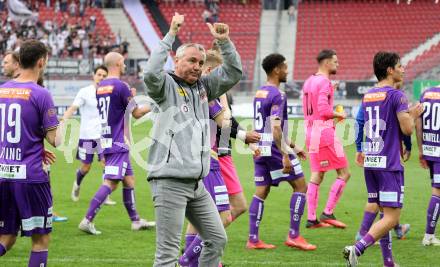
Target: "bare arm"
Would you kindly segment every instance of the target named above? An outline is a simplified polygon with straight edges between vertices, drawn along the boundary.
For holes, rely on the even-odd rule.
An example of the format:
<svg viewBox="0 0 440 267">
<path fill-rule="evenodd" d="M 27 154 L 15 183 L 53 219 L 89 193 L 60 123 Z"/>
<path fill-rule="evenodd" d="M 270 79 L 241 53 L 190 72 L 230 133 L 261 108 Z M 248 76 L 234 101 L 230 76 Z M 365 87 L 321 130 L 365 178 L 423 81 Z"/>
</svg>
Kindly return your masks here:
<svg viewBox="0 0 440 267">
<path fill-rule="evenodd" d="M 410 115 L 408 112 L 399 112 L 397 115 L 401 130 L 405 135 L 411 135 L 413 131 L 414 127 L 414 120 Z"/>
<path fill-rule="evenodd" d="M 420 117 L 416 119 L 416 132 L 417 144 L 419 149 L 419 153 L 422 153 L 422 133 L 422 120 Z"/>
<path fill-rule="evenodd" d="M 62 132 L 63 134 L 64 128 L 64 121 L 61 121 L 59 126 L 54 128 L 49 129 L 46 133 L 46 137 L 45 137 L 48 143 L 54 147 L 57 147 L 62 143 L 63 139 Z"/>
<path fill-rule="evenodd" d="M 423 110 L 423 106 L 419 103 L 417 103 L 417 104 L 409 108 L 409 112 L 399 112 L 397 115 L 401 130 L 404 134 L 410 136 L 413 132 L 415 125 L 414 120 L 418 118 L 422 114 Z"/>
<path fill-rule="evenodd" d="M 138 119 L 142 117 L 146 114 L 150 112 L 151 110 L 151 108 L 150 107 L 146 105 L 141 105 L 143 106 L 138 106 L 134 108 L 132 112 L 132 116 L 136 119 Z"/>
<path fill-rule="evenodd" d="M 219 99 L 221 104 L 224 108 L 225 112 L 224 117 L 225 120 L 230 120 L 232 116 L 231 114 L 231 110 L 230 110 L 226 94 L 224 94 L 219 97 Z"/>
<path fill-rule="evenodd" d="M 271 119 L 271 124 L 273 139 L 275 143 L 276 146 L 282 155 L 283 156 L 288 156 L 289 152 L 291 152 L 290 140 L 283 140 L 283 132 L 281 126 L 281 120 L 277 118 L 273 118 L 275 119 Z"/>
<path fill-rule="evenodd" d="M 71 118 L 74 113 L 78 110 L 78 107 L 74 105 L 71 105 L 65 112 L 63 116 L 63 120 L 65 120 L 65 121 Z"/>
</svg>

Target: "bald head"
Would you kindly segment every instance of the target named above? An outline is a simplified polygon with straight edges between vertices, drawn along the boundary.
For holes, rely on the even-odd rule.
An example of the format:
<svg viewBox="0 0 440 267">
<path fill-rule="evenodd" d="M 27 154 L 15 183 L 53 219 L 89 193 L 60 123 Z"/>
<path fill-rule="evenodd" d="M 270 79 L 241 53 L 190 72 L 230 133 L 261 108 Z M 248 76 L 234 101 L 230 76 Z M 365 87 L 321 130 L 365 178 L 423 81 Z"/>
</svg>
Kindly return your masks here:
<svg viewBox="0 0 440 267">
<path fill-rule="evenodd" d="M 124 58 L 120 53 L 114 52 L 109 52 L 104 58 L 104 65 L 107 67 L 109 76 L 119 76 L 125 73 L 125 69 Z"/>
</svg>

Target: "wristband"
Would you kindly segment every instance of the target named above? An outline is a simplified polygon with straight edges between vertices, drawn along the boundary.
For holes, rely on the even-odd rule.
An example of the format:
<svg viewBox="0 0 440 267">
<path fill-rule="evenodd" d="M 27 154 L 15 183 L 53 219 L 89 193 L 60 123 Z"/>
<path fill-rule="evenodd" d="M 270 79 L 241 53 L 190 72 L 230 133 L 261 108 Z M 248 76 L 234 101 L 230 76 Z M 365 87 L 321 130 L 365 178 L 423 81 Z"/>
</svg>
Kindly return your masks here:
<svg viewBox="0 0 440 267">
<path fill-rule="evenodd" d="M 241 140 L 241 141 L 245 142 L 246 138 L 246 131 L 240 130 L 238 130 L 237 135 L 237 139 Z"/>
</svg>

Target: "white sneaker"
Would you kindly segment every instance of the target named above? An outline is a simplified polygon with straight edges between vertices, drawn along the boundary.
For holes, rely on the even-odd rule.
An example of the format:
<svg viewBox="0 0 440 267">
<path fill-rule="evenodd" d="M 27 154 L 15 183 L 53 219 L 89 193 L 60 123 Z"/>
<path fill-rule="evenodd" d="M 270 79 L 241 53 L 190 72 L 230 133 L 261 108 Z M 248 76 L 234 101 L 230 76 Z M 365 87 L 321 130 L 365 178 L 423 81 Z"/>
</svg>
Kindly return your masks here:
<svg viewBox="0 0 440 267">
<path fill-rule="evenodd" d="M 79 201 L 80 186 L 78 185 L 77 184 L 76 179 L 73 184 L 71 195 L 72 202 L 73 201 L 75 202 Z"/>
<path fill-rule="evenodd" d="M 81 230 L 87 233 L 94 235 L 100 235 L 101 233 L 101 231 L 96 230 L 94 224 L 87 219 L 85 218 L 83 218 L 83 219 L 80 223 L 78 227 Z"/>
<path fill-rule="evenodd" d="M 109 196 L 107 196 L 107 197 L 103 204 L 106 205 L 112 206 L 117 204 L 116 203 L 116 202 L 112 200 L 111 200 Z"/>
<path fill-rule="evenodd" d="M 354 267 L 358 265 L 358 258 L 355 252 L 356 249 L 355 246 L 346 246 L 343 251 L 343 255 L 346 260 L 346 266 L 349 267 Z"/>
<path fill-rule="evenodd" d="M 440 246 L 440 240 L 436 238 L 434 234 L 425 234 L 424 238 L 423 239 L 422 244 L 425 246 Z"/>
<path fill-rule="evenodd" d="M 154 228 L 156 225 L 157 224 L 153 221 L 148 221 L 144 219 L 140 219 L 139 221 L 132 222 L 131 229 L 134 231 L 144 230 Z"/>
</svg>

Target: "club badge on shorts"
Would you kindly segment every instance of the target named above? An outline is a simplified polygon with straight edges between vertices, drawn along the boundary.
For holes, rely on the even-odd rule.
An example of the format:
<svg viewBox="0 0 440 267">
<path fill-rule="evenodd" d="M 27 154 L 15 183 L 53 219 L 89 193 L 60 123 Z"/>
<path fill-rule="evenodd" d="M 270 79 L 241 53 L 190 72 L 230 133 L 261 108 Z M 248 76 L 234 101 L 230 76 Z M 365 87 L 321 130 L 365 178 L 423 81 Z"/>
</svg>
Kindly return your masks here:
<svg viewBox="0 0 440 267">
<path fill-rule="evenodd" d="M 325 161 L 320 161 L 320 166 L 323 167 L 328 167 L 329 165 L 329 161 L 327 160 L 323 160 Z"/>
</svg>

